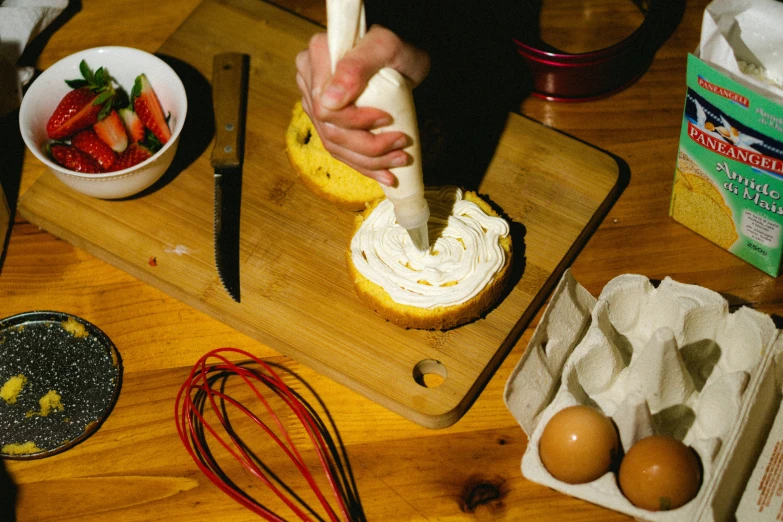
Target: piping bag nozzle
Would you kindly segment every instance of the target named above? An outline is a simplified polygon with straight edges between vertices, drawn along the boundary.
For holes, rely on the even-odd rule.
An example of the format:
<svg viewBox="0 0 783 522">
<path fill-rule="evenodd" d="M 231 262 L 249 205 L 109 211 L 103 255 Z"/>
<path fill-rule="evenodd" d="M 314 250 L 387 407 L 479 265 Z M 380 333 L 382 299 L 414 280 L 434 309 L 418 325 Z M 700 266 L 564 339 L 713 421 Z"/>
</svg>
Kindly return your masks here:
<svg viewBox="0 0 783 522">
<path fill-rule="evenodd" d="M 429 246 L 428 227 L 426 221 L 424 224 L 416 228 L 406 229 L 413 242 L 417 249 L 421 252 L 426 252 L 429 250 Z"/>
<path fill-rule="evenodd" d="M 408 197 L 398 199 L 394 198 L 389 198 L 393 205 L 395 216 L 399 225 L 406 229 L 414 244 L 419 251 L 429 251 L 428 222 L 430 215 L 429 205 L 423 195 L 416 194 Z"/>
</svg>

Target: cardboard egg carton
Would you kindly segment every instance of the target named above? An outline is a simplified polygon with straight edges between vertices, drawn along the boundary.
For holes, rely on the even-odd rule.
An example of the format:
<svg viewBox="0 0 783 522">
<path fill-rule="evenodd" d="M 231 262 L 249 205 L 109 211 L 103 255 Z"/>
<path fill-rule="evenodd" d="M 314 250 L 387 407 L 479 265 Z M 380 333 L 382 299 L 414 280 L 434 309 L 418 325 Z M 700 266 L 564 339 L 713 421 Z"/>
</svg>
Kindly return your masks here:
<svg viewBox="0 0 783 522">
<path fill-rule="evenodd" d="M 507 406 L 530 439 L 522 461 L 522 473 L 528 479 L 573 496 L 631 515 L 640 520 L 661 521 L 732 520 L 740 497 L 763 446 L 781 400 L 778 357 L 783 347 L 783 338 L 770 317 L 745 306 L 731 312 L 727 301 L 716 292 L 697 286 L 678 283 L 667 277 L 657 286 L 641 275 L 622 275 L 609 282 L 596 299 L 577 283 L 569 269 L 562 277 L 523 356 L 507 382 L 504 397 Z M 575 403 L 596 406 L 615 421 L 625 452 L 636 441 L 653 433 L 672 435 L 697 451 L 703 467 L 703 480 L 697 496 L 686 505 L 670 511 L 653 512 L 635 507 L 622 494 L 613 471 L 588 484 L 569 485 L 552 477 L 542 464 L 537 448 L 543 428 L 556 412 Z"/>
</svg>

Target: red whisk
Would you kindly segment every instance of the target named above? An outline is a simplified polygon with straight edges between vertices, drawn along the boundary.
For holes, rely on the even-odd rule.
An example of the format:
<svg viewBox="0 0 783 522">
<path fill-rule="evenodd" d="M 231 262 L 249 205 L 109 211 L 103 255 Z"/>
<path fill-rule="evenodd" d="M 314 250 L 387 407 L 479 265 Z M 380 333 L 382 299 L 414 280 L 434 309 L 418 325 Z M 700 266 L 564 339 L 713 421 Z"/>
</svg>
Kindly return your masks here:
<svg viewBox="0 0 783 522">
<path fill-rule="evenodd" d="M 221 466 L 216 454 L 222 447 L 229 463 L 232 457 L 254 477 L 258 479 L 298 517 L 306 521 L 323 519 L 290 484 L 286 484 L 252 448 L 253 441 L 261 433 L 281 449 L 286 461 L 293 465 L 317 499 L 313 504 L 319 504 L 329 521 L 358 521 L 364 518 L 345 455 L 340 452 L 327 426 L 302 396 L 288 387 L 270 365 L 246 352 L 235 348 L 221 348 L 207 353 L 194 366 L 176 398 L 175 417 L 180 438 L 196 464 L 215 485 L 240 504 L 268 520 L 282 521 L 286 520 L 250 494 L 238 484 L 242 478 L 236 471 L 229 473 L 230 466 Z M 337 500 L 337 510 L 330 504 L 281 418 L 281 412 L 301 424 L 317 456 L 320 469 L 324 472 L 331 494 Z M 252 392 L 243 404 L 241 396 L 247 390 L 237 390 L 236 383 L 244 383 Z M 239 355 L 248 359 L 248 363 L 236 364 L 227 359 L 231 355 Z M 240 435 L 239 430 L 249 419 L 251 427 L 260 428 Z M 262 407 L 257 415 L 250 406 L 250 402 Z M 279 399 L 282 405 L 277 412 L 272 403 Z M 261 390 L 271 392 L 268 399 Z M 214 426 L 210 421 L 218 420 Z"/>
</svg>

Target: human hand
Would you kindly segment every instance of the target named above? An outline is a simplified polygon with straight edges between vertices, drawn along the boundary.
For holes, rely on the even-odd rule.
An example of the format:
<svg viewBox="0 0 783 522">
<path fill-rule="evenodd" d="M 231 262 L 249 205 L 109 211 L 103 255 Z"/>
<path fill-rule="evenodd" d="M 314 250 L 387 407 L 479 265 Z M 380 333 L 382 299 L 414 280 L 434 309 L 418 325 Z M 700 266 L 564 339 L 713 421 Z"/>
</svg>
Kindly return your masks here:
<svg viewBox="0 0 783 522">
<path fill-rule="evenodd" d="M 423 81 L 429 71 L 430 59 L 426 53 L 403 41 L 388 29 L 374 25 L 337 64 L 333 76 L 326 33 L 319 33 L 311 39 L 308 49 L 299 53 L 296 59 L 297 73 L 297 84 L 302 94 L 302 106 L 311 119 L 325 147 L 334 157 L 363 174 L 385 185 L 394 185 L 396 179 L 389 169 L 407 164 L 410 158 L 403 149 L 409 145 L 409 139 L 404 133 L 395 131 L 373 133 L 372 130 L 387 126 L 392 122 L 389 114 L 378 109 L 367 107 L 357 107 L 354 102 L 364 90 L 370 78 L 383 67 L 390 67 L 398 71 L 416 86 Z"/>
</svg>

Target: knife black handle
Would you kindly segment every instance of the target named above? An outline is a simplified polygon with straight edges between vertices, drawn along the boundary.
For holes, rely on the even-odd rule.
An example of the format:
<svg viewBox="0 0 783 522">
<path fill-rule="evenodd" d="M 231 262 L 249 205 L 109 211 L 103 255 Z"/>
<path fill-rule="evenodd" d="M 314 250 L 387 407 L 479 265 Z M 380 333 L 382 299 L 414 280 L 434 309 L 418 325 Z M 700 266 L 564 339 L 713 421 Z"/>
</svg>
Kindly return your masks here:
<svg viewBox="0 0 783 522">
<path fill-rule="evenodd" d="M 249 64 L 249 56 L 241 53 L 223 53 L 214 56 L 213 65 L 213 72 L 212 95 L 215 125 L 215 142 L 211 157 L 211 163 L 214 168 L 226 168 L 237 167 L 242 164 L 244 143 Z"/>
</svg>

